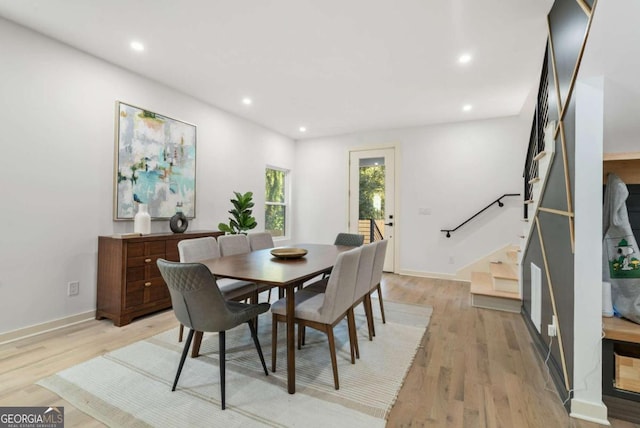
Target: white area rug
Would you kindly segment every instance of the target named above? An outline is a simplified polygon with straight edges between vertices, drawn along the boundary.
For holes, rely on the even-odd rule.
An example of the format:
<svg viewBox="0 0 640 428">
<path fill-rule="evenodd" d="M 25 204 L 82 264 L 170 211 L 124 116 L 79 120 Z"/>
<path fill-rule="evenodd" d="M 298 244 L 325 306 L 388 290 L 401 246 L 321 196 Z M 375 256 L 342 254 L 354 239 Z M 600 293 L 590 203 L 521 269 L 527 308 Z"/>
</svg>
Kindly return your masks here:
<svg viewBox="0 0 640 428">
<path fill-rule="evenodd" d="M 335 327 L 340 390 L 334 390 L 329 351 L 325 334 L 307 328 L 307 343 L 296 355 L 296 394 L 288 395 L 286 385 L 286 358 L 285 325 L 279 325 L 278 363 L 277 372 L 265 376 L 247 326 L 242 326 L 227 332 L 226 411 L 220 409 L 220 395 L 217 334 L 205 334 L 201 349 L 201 356 L 196 359 L 188 357 L 175 392 L 171 391 L 183 344 L 177 342 L 177 328 L 69 368 L 37 383 L 54 392 L 79 409 L 110 426 L 133 427 L 180 427 L 195 426 L 237 427 L 260 426 L 285 427 L 383 427 L 428 325 L 432 309 L 428 307 L 385 302 L 386 325 L 376 316 L 376 336 L 371 343 L 368 339 L 366 320 L 362 312 L 356 314 L 361 358 L 353 366 L 350 362 L 349 346 L 345 320 Z M 269 371 L 271 355 L 271 315 L 260 317 L 259 336 Z M 378 302 L 373 300 L 375 311 Z"/>
</svg>

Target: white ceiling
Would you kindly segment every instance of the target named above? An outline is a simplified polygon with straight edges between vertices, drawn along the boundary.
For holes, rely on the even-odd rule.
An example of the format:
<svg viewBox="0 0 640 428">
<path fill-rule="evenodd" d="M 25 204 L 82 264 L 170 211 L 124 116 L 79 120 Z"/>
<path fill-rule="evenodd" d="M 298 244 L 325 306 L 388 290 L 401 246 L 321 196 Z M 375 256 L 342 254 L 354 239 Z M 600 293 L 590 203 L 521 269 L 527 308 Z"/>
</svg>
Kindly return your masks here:
<svg viewBox="0 0 640 428">
<path fill-rule="evenodd" d="M 296 139 L 372 130 L 489 118 L 518 114 L 530 92 L 537 86 L 547 32 L 546 16 L 553 0 L 124 0 L 0 0 L 0 15 L 60 41 Z M 147 49 L 139 54 L 128 47 L 133 39 L 143 42 Z M 466 66 L 459 65 L 456 58 L 465 51 L 474 57 Z M 245 95 L 254 99 L 250 107 L 241 103 Z M 473 104 L 472 111 L 462 112 L 463 104 Z M 298 129 L 302 124 L 309 129 L 304 135 Z"/>
</svg>

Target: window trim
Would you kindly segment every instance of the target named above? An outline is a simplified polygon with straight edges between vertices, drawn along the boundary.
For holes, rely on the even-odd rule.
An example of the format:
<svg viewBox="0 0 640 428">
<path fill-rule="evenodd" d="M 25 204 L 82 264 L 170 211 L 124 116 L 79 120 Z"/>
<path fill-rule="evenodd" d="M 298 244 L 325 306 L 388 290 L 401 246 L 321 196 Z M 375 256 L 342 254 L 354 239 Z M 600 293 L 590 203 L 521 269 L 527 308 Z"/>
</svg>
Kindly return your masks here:
<svg viewBox="0 0 640 428">
<path fill-rule="evenodd" d="M 265 167 L 265 181 L 266 179 L 266 170 L 272 170 L 279 171 L 284 173 L 284 202 L 271 202 L 266 200 L 266 193 L 264 202 L 265 208 L 263 211 L 264 215 L 263 219 L 265 224 L 265 231 L 266 229 L 266 206 L 284 206 L 285 216 L 285 221 L 283 235 L 281 236 L 273 236 L 274 241 L 290 239 L 291 223 L 292 223 L 290 213 L 291 208 L 290 199 L 291 199 L 290 195 L 291 191 L 290 176 L 291 170 L 286 168 L 276 166 L 268 164 Z M 266 188 L 266 181 L 265 186 Z"/>
</svg>

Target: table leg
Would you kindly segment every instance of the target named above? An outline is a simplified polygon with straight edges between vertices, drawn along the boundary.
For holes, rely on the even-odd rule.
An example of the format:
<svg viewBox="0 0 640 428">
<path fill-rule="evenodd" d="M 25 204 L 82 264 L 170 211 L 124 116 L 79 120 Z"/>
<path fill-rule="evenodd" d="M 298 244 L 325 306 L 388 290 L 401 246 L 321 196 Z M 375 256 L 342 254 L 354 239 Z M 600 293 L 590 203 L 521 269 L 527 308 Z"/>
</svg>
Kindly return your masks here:
<svg viewBox="0 0 640 428">
<path fill-rule="evenodd" d="M 199 355 L 199 351 L 203 337 L 203 332 L 197 331 L 195 333 L 194 340 L 192 346 L 192 352 L 191 357 L 196 359 Z"/>
<path fill-rule="evenodd" d="M 288 392 L 291 394 L 295 394 L 295 322 L 294 324 L 295 304 L 294 291 L 295 285 L 289 285 L 286 290 L 286 305 L 287 335 L 287 366 L 288 388 Z"/>
</svg>

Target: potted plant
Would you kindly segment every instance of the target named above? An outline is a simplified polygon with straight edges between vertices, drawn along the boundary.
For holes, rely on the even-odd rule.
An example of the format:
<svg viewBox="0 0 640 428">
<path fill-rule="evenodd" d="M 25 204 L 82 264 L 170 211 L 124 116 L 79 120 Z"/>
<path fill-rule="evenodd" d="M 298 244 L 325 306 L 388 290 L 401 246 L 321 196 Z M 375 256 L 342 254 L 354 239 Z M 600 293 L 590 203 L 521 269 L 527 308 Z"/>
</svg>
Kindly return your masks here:
<svg viewBox="0 0 640 428">
<path fill-rule="evenodd" d="M 253 192 L 240 193 L 234 191 L 236 198 L 230 200 L 234 207 L 232 210 L 228 211 L 233 217 L 229 217 L 229 224 L 219 223 L 218 227 L 220 231 L 232 234 L 246 233 L 246 231 L 253 229 L 257 226 L 257 222 L 253 216 L 251 208 L 255 205 L 252 201 Z"/>
</svg>

